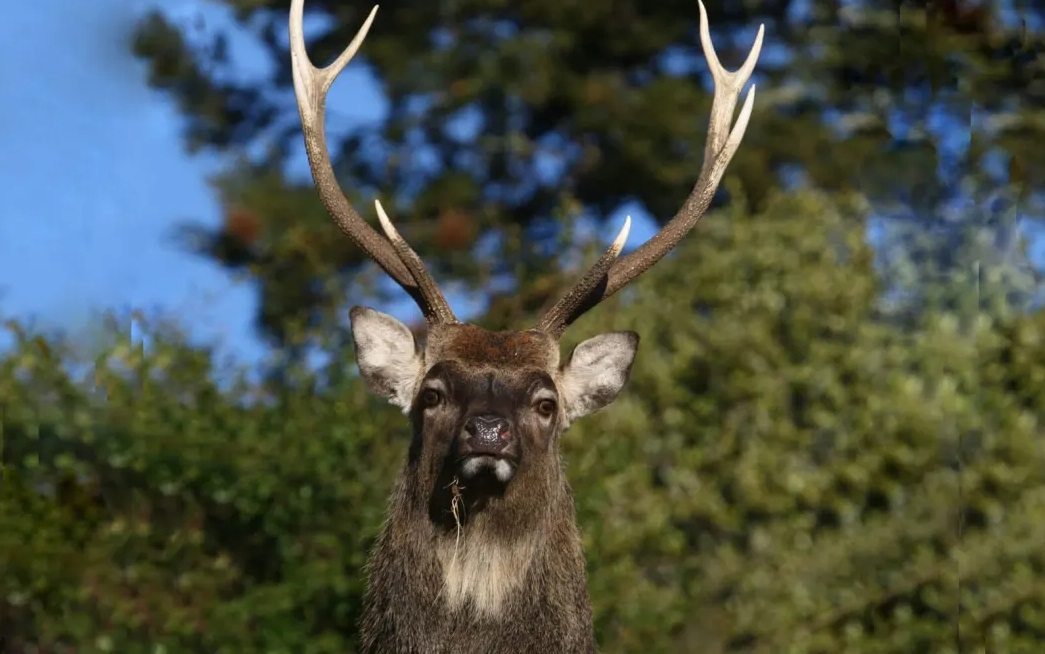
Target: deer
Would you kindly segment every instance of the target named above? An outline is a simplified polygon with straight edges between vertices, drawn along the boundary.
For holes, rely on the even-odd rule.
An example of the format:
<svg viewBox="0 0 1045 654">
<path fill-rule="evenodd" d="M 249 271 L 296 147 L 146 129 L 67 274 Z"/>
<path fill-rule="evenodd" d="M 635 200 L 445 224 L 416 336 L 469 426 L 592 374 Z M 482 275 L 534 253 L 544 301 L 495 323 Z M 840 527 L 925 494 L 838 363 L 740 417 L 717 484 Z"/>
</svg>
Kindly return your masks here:
<svg viewBox="0 0 1045 654">
<path fill-rule="evenodd" d="M 613 403 L 628 382 L 640 339 L 635 331 L 608 332 L 583 340 L 562 358 L 559 338 L 576 319 L 623 288 L 670 252 L 706 213 L 726 168 L 742 141 L 753 107 L 756 85 L 752 85 L 734 123 L 735 106 L 757 63 L 765 28 L 761 25 L 742 67 L 731 73 L 720 64 L 711 41 L 706 10 L 700 0 L 700 41 L 715 85 L 701 171 L 687 199 L 674 217 L 648 241 L 622 257 L 632 220 L 627 216 L 617 237 L 581 278 L 529 329 L 495 332 L 458 319 L 419 255 L 401 236 L 377 199 L 374 206 L 383 235 L 368 224 L 348 201 L 336 179 L 325 138 L 325 105 L 328 88 L 361 47 L 378 11 L 375 6 L 345 50 L 328 66 L 319 69 L 308 58 L 303 31 L 304 0 L 292 0 L 289 23 L 293 83 L 313 182 L 323 204 L 338 228 L 414 300 L 426 320 L 427 333 L 419 337 L 395 317 L 368 307 L 353 306 L 348 314 L 358 369 L 367 388 L 403 412 L 412 427 L 406 459 L 391 491 L 384 525 L 369 554 L 367 586 L 359 626 L 360 650 L 368 654 L 591 653 L 598 651 L 586 573 L 586 559 L 559 443 L 570 424 Z"/>
</svg>

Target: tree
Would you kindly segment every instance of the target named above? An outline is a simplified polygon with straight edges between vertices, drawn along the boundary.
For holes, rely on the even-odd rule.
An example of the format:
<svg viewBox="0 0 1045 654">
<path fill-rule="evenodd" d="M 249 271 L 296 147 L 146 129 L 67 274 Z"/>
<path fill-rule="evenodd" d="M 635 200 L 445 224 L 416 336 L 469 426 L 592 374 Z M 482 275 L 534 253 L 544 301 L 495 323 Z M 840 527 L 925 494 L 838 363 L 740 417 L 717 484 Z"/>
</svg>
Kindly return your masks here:
<svg viewBox="0 0 1045 654">
<path fill-rule="evenodd" d="M 693 0 L 595 2 L 456 0 L 385 4 L 361 54 L 389 103 L 378 125 L 356 129 L 331 145 L 344 181 L 360 207 L 374 193 L 388 193 L 404 232 L 439 275 L 490 296 L 498 315 L 514 320 L 548 301 L 565 283 L 549 260 L 574 219 L 602 221 L 627 203 L 636 203 L 661 223 L 672 217 L 698 172 L 710 95 L 696 35 L 699 15 Z M 882 257 L 913 262 L 916 280 L 968 270 L 968 233 L 991 235 L 988 260 L 1004 262 L 1015 303 L 1027 304 L 1039 287 L 1021 249 L 1010 247 L 1017 220 L 1040 217 L 1045 161 L 1037 106 L 1042 106 L 1042 3 L 890 2 L 708 3 L 721 59 L 734 66 L 762 21 L 768 25 L 767 46 L 757 69 L 758 99 L 746 139 L 728 174 L 740 179 L 746 205 L 759 210 L 774 191 L 798 183 L 829 192 L 860 191 L 870 200 L 866 211 L 853 219 L 887 218 L 897 234 Z M 150 63 L 150 83 L 170 93 L 184 110 L 189 147 L 264 154 L 232 169 L 220 182 L 230 219 L 218 229 L 193 228 L 192 247 L 228 268 L 248 268 L 259 282 L 261 331 L 283 345 L 290 339 L 285 325 L 315 326 L 345 292 L 324 284 L 334 270 L 354 280 L 362 260 L 334 231 L 306 180 L 288 173 L 286 162 L 300 153 L 300 129 L 291 98 L 284 0 L 226 0 L 241 28 L 265 45 L 271 72 L 265 79 L 236 82 L 224 32 L 195 48 L 188 32 L 155 13 L 142 24 L 134 50 Z M 324 19 L 328 29 L 309 44 L 315 61 L 329 61 L 355 33 L 369 5 L 311 0 L 305 10 Z M 1006 195 L 1017 211 L 954 212 L 954 206 L 995 201 L 969 190 L 970 183 Z M 908 308 L 924 304 L 901 271 L 891 281 Z M 905 251 L 912 232 L 932 235 L 929 247 Z"/>
</svg>

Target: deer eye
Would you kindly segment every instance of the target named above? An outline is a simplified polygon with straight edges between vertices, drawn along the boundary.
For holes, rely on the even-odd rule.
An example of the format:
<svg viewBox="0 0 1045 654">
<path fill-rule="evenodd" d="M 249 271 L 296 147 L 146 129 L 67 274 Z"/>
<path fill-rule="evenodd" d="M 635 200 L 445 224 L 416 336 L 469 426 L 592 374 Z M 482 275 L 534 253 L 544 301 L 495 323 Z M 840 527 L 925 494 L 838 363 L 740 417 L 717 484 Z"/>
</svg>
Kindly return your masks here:
<svg viewBox="0 0 1045 654">
<path fill-rule="evenodd" d="M 421 400 L 422 406 L 427 409 L 435 407 L 442 401 L 442 397 L 438 390 L 428 388 L 422 391 Z"/>
<path fill-rule="evenodd" d="M 535 408 L 540 415 L 545 418 L 550 418 L 556 413 L 557 405 L 555 401 L 550 399 L 542 399 L 536 403 Z"/>
</svg>

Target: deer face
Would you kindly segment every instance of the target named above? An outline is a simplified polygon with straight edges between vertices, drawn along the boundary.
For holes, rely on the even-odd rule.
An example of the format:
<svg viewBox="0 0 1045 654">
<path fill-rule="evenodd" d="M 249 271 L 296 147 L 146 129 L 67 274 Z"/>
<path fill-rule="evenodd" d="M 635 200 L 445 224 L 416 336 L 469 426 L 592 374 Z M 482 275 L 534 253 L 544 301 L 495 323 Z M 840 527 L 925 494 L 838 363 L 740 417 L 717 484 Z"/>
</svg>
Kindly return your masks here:
<svg viewBox="0 0 1045 654">
<path fill-rule="evenodd" d="M 414 452 L 423 467 L 437 474 L 444 470 L 464 481 L 474 480 L 507 485 L 518 475 L 534 473 L 557 462 L 557 439 L 573 420 L 605 407 L 614 400 L 627 381 L 639 340 L 634 332 L 613 332 L 591 338 L 577 346 L 565 362 L 560 361 L 558 340 L 538 330 L 514 332 L 491 332 L 469 324 L 433 325 L 424 344 L 419 343 L 407 327 L 389 315 L 357 306 L 350 314 L 360 370 L 369 387 L 411 416 L 414 427 Z"/>
<path fill-rule="evenodd" d="M 542 368 L 528 366 L 510 370 L 488 365 L 466 363 L 458 359 L 446 359 L 432 366 L 422 380 L 411 411 L 416 432 L 422 435 L 423 448 L 431 451 L 434 460 L 444 459 L 451 471 L 466 482 L 483 475 L 490 475 L 503 484 L 511 480 L 521 463 L 531 464 L 548 458 L 560 425 L 559 396 L 553 378 Z"/>
</svg>

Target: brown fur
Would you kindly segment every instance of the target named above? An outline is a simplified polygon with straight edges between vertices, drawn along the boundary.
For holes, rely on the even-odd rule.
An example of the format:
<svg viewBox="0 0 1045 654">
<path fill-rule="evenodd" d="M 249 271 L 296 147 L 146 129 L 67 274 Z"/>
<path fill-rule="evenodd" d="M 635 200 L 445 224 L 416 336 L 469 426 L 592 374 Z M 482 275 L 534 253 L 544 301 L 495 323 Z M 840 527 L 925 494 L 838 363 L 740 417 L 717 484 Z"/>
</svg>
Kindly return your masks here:
<svg viewBox="0 0 1045 654">
<path fill-rule="evenodd" d="M 515 576 L 498 607 L 486 611 L 470 597 L 461 602 L 448 595 L 443 566 L 448 553 L 455 549 L 455 531 L 430 521 L 417 494 L 422 490 L 403 475 L 393 495 L 390 518 L 376 546 L 370 566 L 370 582 L 361 629 L 362 651 L 371 654 L 504 654 L 533 651 L 542 652 L 586 653 L 597 652 L 585 575 L 585 562 L 574 518 L 573 500 L 565 480 L 559 481 L 546 506 L 540 507 L 535 496 L 518 513 L 530 513 L 531 525 L 528 562 L 515 556 L 516 569 L 502 571 Z M 460 556 L 482 556 L 484 549 L 512 547 L 512 538 L 496 529 L 485 530 L 475 521 L 464 527 Z"/>
<path fill-rule="evenodd" d="M 434 325 L 428 335 L 426 353 L 433 363 L 445 359 L 455 359 L 463 363 L 493 366 L 531 366 L 554 372 L 559 364 L 559 347 L 557 342 L 546 334 L 535 331 L 510 331 L 492 332 L 470 324 Z"/>
</svg>

